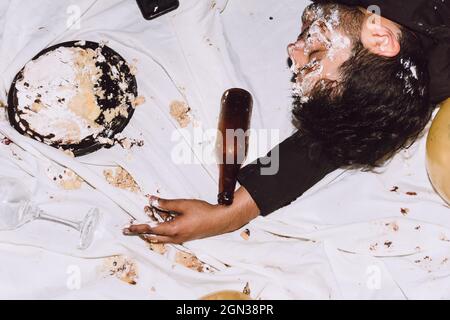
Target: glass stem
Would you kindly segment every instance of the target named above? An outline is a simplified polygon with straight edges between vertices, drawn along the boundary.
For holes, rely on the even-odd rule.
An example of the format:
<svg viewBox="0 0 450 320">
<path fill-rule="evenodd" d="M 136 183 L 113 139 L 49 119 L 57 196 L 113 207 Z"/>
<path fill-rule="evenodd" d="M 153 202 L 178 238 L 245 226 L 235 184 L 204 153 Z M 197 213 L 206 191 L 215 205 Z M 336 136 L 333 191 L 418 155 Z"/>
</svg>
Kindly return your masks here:
<svg viewBox="0 0 450 320">
<path fill-rule="evenodd" d="M 81 222 L 78 222 L 66 219 L 61 218 L 47 214 L 44 211 L 40 210 L 39 211 L 37 218 L 38 219 L 49 221 L 62 224 L 70 227 L 79 231 L 81 230 Z"/>
</svg>

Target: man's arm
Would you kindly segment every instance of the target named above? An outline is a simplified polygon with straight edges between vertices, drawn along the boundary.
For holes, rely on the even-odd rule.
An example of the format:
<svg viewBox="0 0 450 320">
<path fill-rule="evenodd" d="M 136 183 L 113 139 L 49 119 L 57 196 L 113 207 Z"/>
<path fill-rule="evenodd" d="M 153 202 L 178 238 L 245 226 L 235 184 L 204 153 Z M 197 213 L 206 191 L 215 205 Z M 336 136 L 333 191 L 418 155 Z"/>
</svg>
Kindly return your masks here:
<svg viewBox="0 0 450 320">
<path fill-rule="evenodd" d="M 291 203 L 318 182 L 329 173 L 337 169 L 324 155 L 320 146 L 314 145 L 309 138 L 296 133 L 284 141 L 272 150 L 268 155 L 241 169 L 238 178 L 241 185 L 244 186 L 255 202 L 260 210 L 260 215 L 267 215 Z M 279 169 L 274 174 L 268 167 Z M 263 165 L 269 162 L 271 162 L 267 165 Z"/>
<path fill-rule="evenodd" d="M 234 231 L 245 225 L 258 216 L 259 210 L 252 198 L 243 186 L 236 191 L 233 204 L 229 206 L 213 205 L 201 200 L 187 200 L 183 199 L 167 200 L 154 197 L 150 199 L 151 203 L 157 202 L 157 209 L 167 212 L 176 212 L 174 219 L 160 224 L 153 228 L 149 224 L 136 225 L 132 225 L 122 231 L 126 235 L 139 235 L 145 240 L 151 243 L 181 243 L 192 240 L 210 237 Z M 169 217 L 168 213 L 161 213 L 162 216 Z"/>
<path fill-rule="evenodd" d="M 157 202 L 157 207 L 162 210 L 177 213 L 173 220 L 160 224 L 153 228 L 146 224 L 142 225 L 133 225 L 123 230 L 125 235 L 139 235 L 147 241 L 155 243 L 182 243 L 188 241 L 217 235 L 237 230 L 261 214 L 266 215 L 288 204 L 296 199 L 320 180 L 327 174 L 337 168 L 323 156 L 319 147 L 312 145 L 308 138 L 295 134 L 284 141 L 270 152 L 267 156 L 242 169 L 239 176 L 241 187 L 236 191 L 233 204 L 229 206 L 213 205 L 203 201 L 179 199 L 175 200 L 165 200 L 154 197 L 150 199 L 151 203 Z M 269 175 L 263 174 L 264 162 L 268 156 L 273 161 L 279 160 L 277 173 Z"/>
</svg>

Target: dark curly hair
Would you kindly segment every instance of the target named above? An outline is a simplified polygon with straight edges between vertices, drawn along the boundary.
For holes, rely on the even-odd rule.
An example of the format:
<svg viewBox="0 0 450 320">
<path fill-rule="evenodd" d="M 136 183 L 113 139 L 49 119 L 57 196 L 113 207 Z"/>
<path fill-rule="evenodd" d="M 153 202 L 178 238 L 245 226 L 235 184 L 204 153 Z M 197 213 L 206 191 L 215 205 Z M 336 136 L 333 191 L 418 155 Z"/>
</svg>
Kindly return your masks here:
<svg viewBox="0 0 450 320">
<path fill-rule="evenodd" d="M 355 41 L 352 56 L 339 68 L 343 79 L 339 82 L 321 81 L 315 85 L 308 102 L 302 103 L 297 96 L 294 101 L 293 120 L 301 134 L 309 136 L 322 150 L 330 161 L 340 167 L 348 166 L 369 168 L 381 165 L 399 150 L 411 144 L 422 131 L 430 119 L 432 110 L 428 95 L 428 80 L 427 62 L 419 41 L 411 30 L 403 28 L 399 41 L 401 46 L 399 54 L 392 58 L 380 56 L 372 53 L 364 47 L 360 40 Z"/>
</svg>

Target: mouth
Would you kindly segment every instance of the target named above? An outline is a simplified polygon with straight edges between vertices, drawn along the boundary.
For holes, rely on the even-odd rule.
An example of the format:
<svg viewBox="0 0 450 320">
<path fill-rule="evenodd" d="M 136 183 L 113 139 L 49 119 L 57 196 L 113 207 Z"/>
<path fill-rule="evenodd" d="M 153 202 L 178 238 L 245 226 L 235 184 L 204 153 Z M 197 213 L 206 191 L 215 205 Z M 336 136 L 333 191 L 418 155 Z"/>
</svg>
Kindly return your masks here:
<svg viewBox="0 0 450 320">
<path fill-rule="evenodd" d="M 289 67 L 291 71 L 294 75 L 297 75 L 299 72 L 299 68 L 298 68 L 296 63 L 295 62 L 292 58 L 289 58 Z"/>
<path fill-rule="evenodd" d="M 314 60 L 303 66 L 295 78 L 296 81 L 293 85 L 293 92 L 294 96 L 300 97 L 300 101 L 304 103 L 308 101 L 309 99 L 308 95 L 314 86 L 316 82 L 316 78 L 320 77 L 320 75 L 323 70 L 323 66 L 318 60 Z"/>
<path fill-rule="evenodd" d="M 296 77 L 297 81 L 301 81 L 312 73 L 314 73 L 321 69 L 322 65 L 317 59 L 313 59 L 313 60 L 305 65 L 300 69 L 296 67 L 297 71 L 295 74 L 296 74 Z"/>
</svg>

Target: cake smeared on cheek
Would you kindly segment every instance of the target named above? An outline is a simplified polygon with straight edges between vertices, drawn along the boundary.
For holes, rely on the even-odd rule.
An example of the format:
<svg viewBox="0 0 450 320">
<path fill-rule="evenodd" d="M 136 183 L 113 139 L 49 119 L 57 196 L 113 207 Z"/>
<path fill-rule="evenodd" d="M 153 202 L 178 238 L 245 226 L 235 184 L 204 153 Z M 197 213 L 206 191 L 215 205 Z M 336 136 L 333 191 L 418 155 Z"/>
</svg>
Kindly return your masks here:
<svg viewBox="0 0 450 320">
<path fill-rule="evenodd" d="M 309 99 L 308 94 L 312 89 L 319 78 L 320 78 L 323 71 L 323 66 L 318 60 L 314 60 L 309 63 L 302 68 L 298 74 L 297 79 L 293 86 L 293 91 L 294 95 L 300 97 L 301 102 L 307 102 Z"/>
<path fill-rule="evenodd" d="M 352 40 L 343 32 L 343 25 L 341 25 L 341 14 L 337 6 L 330 6 L 324 7 L 317 5 L 311 5 L 305 11 L 302 18 L 304 24 L 302 34 L 294 45 L 290 50 L 290 55 L 293 61 L 291 68 L 292 72 L 297 75 L 293 88 L 293 94 L 301 99 L 299 100 L 306 103 L 309 99 L 309 94 L 317 82 L 324 79 L 335 80 L 339 79 L 338 72 L 339 66 L 347 59 L 351 50 Z M 295 59 L 300 57 L 292 52 L 296 50 L 301 50 L 303 59 Z"/>
</svg>

